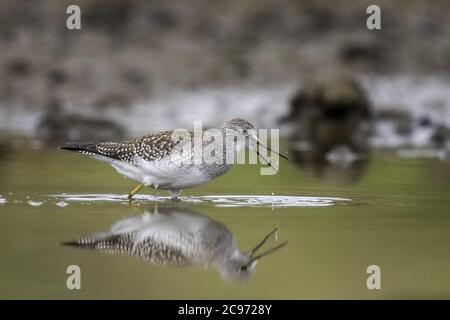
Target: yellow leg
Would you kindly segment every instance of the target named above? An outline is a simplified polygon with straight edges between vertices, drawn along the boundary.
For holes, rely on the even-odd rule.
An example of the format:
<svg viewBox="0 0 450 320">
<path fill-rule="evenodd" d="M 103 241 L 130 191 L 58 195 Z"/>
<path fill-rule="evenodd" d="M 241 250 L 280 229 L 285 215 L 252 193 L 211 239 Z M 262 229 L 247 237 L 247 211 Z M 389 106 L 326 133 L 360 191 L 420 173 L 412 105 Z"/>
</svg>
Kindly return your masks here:
<svg viewBox="0 0 450 320">
<path fill-rule="evenodd" d="M 145 187 L 145 184 L 141 184 L 139 185 L 130 192 L 128 196 L 128 199 L 131 200 L 133 196 L 137 193 L 144 187 Z"/>
</svg>

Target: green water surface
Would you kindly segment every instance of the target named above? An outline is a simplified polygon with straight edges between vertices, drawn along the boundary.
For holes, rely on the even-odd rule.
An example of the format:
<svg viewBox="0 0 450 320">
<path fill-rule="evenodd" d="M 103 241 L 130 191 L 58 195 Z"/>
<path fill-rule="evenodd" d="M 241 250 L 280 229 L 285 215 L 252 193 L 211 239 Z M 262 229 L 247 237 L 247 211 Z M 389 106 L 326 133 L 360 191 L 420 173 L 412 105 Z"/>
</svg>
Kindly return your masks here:
<svg viewBox="0 0 450 320">
<path fill-rule="evenodd" d="M 153 209 L 154 203 L 127 203 L 106 201 L 70 202 L 63 208 L 49 195 L 76 194 L 125 194 L 136 185 L 120 176 L 109 166 L 81 156 L 56 150 L 14 151 L 3 155 L 0 160 L 0 195 L 6 202 L 0 205 L 0 298 L 106 299 L 111 298 L 138 299 L 222 299 L 311 299 L 450 298 L 450 164 L 432 159 L 401 159 L 388 152 L 374 152 L 367 167 L 358 175 L 350 169 L 327 170 L 318 178 L 309 167 L 298 166 L 292 162 L 282 162 L 280 176 L 261 176 L 257 165 L 239 166 L 227 174 L 204 186 L 184 191 L 182 195 L 284 195 L 349 198 L 349 203 L 320 207 L 222 207 L 206 203 L 177 204 L 221 222 L 234 234 L 241 250 L 251 249 L 268 232 L 278 227 L 278 241 L 288 241 L 288 245 L 277 252 L 259 261 L 252 277 L 245 282 L 230 282 L 222 278 L 215 267 L 178 268 L 151 265 L 128 255 L 113 255 L 61 246 L 61 242 L 109 229 L 116 221 Z M 81 290 L 68 290 L 66 286 L 66 267 L 77 264 L 81 269 Z M 368 265 L 378 265 L 381 269 L 381 290 L 369 290 L 366 285 Z M 148 189 L 143 193 L 155 194 L 153 190 Z M 269 247 L 277 244 L 271 239 Z"/>
</svg>

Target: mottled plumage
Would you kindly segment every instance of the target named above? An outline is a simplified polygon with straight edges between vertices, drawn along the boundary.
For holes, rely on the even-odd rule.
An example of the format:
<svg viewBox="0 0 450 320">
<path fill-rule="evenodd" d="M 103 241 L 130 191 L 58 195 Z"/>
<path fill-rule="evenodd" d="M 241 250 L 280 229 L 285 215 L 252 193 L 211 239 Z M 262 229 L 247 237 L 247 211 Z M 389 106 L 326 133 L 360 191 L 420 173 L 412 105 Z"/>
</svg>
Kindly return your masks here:
<svg viewBox="0 0 450 320">
<path fill-rule="evenodd" d="M 212 163 L 205 161 L 195 162 L 198 147 L 195 141 L 196 132 L 186 131 L 187 136 L 174 135 L 175 131 L 165 131 L 152 134 L 129 141 L 90 143 L 80 143 L 70 142 L 60 149 L 77 152 L 111 164 L 119 173 L 140 183 L 129 195 L 129 199 L 144 186 L 151 186 L 155 188 L 171 190 L 172 198 L 176 198 L 181 189 L 198 186 L 226 173 L 234 163 L 228 163 L 228 159 L 237 159 L 237 153 L 248 145 L 255 149 L 257 144 L 264 145 L 258 140 L 254 126 L 246 120 L 237 118 L 228 121 L 223 124 L 219 132 L 221 136 L 218 142 L 224 152 L 217 155 L 218 162 Z M 204 149 L 215 141 L 215 135 L 209 131 L 203 131 L 199 136 L 203 138 L 200 151 L 201 160 L 208 155 Z M 239 137 L 230 148 L 227 138 L 231 135 Z"/>
<path fill-rule="evenodd" d="M 235 237 L 223 224 L 197 212 L 184 208 L 171 208 L 163 207 L 153 213 L 145 213 L 141 215 L 119 221 L 107 232 L 95 234 L 77 240 L 64 243 L 71 246 L 99 251 L 111 254 L 124 254 L 136 257 L 153 265 L 180 267 L 185 268 L 203 266 L 215 266 L 224 278 L 238 280 L 247 278 L 253 273 L 257 260 L 265 254 L 255 257 L 254 253 L 266 241 L 267 237 L 253 250 L 243 253 L 238 249 Z M 283 243 L 268 252 L 276 250 L 287 243 Z"/>
<path fill-rule="evenodd" d="M 129 163 L 133 163 L 136 157 L 137 156 L 146 161 L 154 161 L 166 157 L 173 149 L 178 142 L 172 140 L 172 131 L 164 131 L 158 133 L 152 134 L 129 141 L 93 143 L 68 143 L 66 147 L 61 147 L 64 149 L 77 151 L 82 154 L 91 156 L 98 155 L 104 156 L 108 158 L 117 160 Z"/>
</svg>

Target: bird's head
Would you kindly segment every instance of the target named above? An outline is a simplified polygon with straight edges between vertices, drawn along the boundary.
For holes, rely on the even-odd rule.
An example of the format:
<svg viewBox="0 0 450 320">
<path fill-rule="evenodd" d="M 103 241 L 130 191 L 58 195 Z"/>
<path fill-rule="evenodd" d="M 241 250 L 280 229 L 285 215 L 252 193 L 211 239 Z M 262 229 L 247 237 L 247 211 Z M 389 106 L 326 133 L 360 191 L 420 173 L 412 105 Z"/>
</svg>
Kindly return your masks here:
<svg viewBox="0 0 450 320">
<path fill-rule="evenodd" d="M 276 172 L 277 170 L 272 166 L 271 162 L 266 159 L 260 154 L 258 150 L 258 146 L 262 147 L 279 156 L 287 160 L 289 159 L 287 157 L 275 151 L 261 141 L 258 137 L 257 130 L 253 124 L 244 119 L 240 118 L 236 118 L 229 120 L 222 125 L 222 131 L 226 132 L 226 136 L 230 134 L 237 138 L 238 148 L 247 147 L 255 151 L 259 156 L 263 158 L 265 162 L 271 166 Z"/>
<path fill-rule="evenodd" d="M 233 281 L 244 281 L 250 279 L 256 269 L 256 265 L 258 261 L 276 251 L 287 245 L 287 241 L 284 242 L 262 253 L 257 254 L 257 252 L 264 244 L 269 238 L 277 232 L 277 229 L 275 229 L 265 236 L 262 241 L 251 250 L 243 253 L 238 251 L 233 252 L 233 254 L 225 259 L 222 264 L 219 265 L 219 271 L 222 277 L 225 279 Z"/>
</svg>

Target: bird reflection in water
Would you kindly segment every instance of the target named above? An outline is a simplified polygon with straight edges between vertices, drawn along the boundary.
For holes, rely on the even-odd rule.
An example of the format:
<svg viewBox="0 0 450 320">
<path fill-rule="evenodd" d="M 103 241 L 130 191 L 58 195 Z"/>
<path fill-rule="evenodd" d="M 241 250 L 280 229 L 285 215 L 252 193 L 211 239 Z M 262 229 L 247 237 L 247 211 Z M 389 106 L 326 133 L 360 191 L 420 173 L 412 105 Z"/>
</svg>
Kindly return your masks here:
<svg viewBox="0 0 450 320">
<path fill-rule="evenodd" d="M 222 278 L 226 280 L 235 281 L 247 280 L 251 277 L 259 260 L 285 246 L 287 242 L 282 243 L 262 253 L 257 253 L 265 243 L 272 236 L 276 234 L 277 228 L 265 236 L 260 243 L 251 250 L 246 252 L 241 252 L 237 245 L 236 238 L 225 225 L 204 215 L 182 207 L 160 207 L 155 209 L 153 213 L 148 212 L 116 222 L 109 231 L 90 235 L 77 240 L 63 243 L 63 245 L 95 250 L 112 254 L 125 254 L 137 257 L 148 263 L 155 265 L 188 268 L 202 266 L 208 267 L 213 266 L 217 268 Z"/>
</svg>

